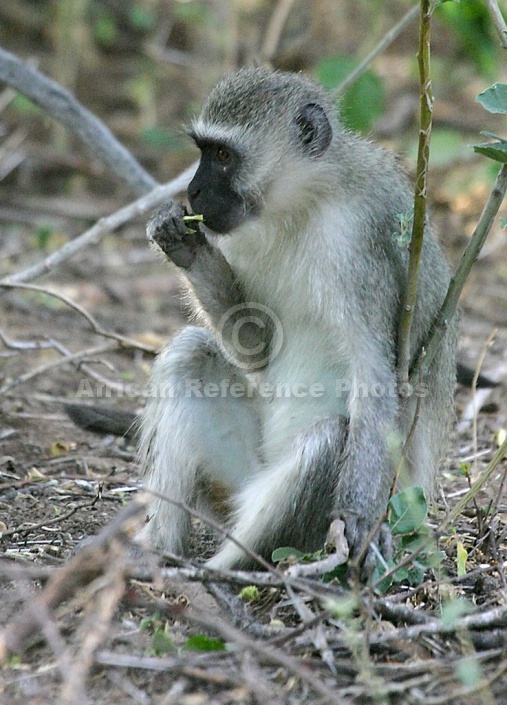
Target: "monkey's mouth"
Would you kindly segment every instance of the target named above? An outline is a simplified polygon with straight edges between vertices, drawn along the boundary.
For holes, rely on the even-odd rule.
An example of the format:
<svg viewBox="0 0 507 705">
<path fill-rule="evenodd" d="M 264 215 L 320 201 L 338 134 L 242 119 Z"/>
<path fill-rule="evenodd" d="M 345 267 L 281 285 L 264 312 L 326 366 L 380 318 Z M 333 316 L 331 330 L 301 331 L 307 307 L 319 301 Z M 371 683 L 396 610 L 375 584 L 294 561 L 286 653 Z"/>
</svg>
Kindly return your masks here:
<svg viewBox="0 0 507 705">
<path fill-rule="evenodd" d="M 259 218 L 261 214 L 261 207 L 257 200 L 252 198 L 248 198 L 226 209 L 213 208 L 203 210 L 204 225 L 215 234 L 220 235 L 225 235 L 230 233 L 251 220 L 255 220 Z"/>
</svg>

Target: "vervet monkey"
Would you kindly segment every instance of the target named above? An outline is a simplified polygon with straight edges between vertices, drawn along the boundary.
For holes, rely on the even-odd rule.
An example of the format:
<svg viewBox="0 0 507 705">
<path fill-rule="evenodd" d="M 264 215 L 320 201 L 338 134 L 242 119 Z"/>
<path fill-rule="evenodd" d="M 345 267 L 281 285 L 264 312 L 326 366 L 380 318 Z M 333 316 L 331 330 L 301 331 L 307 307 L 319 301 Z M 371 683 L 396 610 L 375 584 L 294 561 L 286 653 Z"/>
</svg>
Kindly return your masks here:
<svg viewBox="0 0 507 705">
<path fill-rule="evenodd" d="M 188 221 L 185 206 L 172 202 L 161 208 L 148 224 L 148 236 L 181 271 L 198 326 L 188 326 L 171 342 L 154 364 L 150 382 L 155 392 L 145 406 L 140 425 L 140 455 L 147 486 L 170 498 L 211 511 L 209 497 L 223 496 L 230 509 L 230 533 L 244 545 L 268 558 L 275 547 L 288 545 L 307 552 L 321 547 L 332 518 L 343 518 L 352 555 L 357 555 L 370 532 L 385 513 L 402 447 L 412 427 L 417 405 L 418 418 L 405 450 L 404 485 L 419 485 L 430 495 L 452 421 L 456 360 L 456 322 L 452 320 L 422 388 L 405 398 L 399 394 L 396 377 L 397 335 L 409 254 L 399 223 L 411 213 L 413 194 L 395 157 L 342 127 L 331 98 L 305 75 L 246 68 L 222 79 L 212 91 L 188 132 L 201 151 L 200 165 L 187 191 L 192 211 L 203 216 L 204 226 Z M 424 241 L 411 343 L 413 361 L 425 342 L 448 287 L 449 271 L 441 251 L 428 227 Z M 189 518 L 185 510 L 156 497 L 146 531 L 155 546 L 178 553 L 188 550 Z M 208 564 L 219 569 L 250 565 L 250 558 L 235 544 L 227 539 Z"/>
</svg>

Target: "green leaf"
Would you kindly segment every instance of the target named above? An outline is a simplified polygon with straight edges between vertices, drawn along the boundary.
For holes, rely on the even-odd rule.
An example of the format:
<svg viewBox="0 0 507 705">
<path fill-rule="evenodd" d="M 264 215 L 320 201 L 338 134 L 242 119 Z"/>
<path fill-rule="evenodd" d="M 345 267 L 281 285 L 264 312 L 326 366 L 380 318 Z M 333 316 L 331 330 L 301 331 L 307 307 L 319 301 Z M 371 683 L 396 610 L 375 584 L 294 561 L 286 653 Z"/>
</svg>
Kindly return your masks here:
<svg viewBox="0 0 507 705">
<path fill-rule="evenodd" d="M 145 8 L 137 4 L 130 8 L 129 14 L 131 23 L 137 30 L 144 31 L 148 31 L 154 28 L 157 20 L 155 12 L 151 9 Z"/>
<path fill-rule="evenodd" d="M 495 84 L 478 95 L 476 99 L 479 103 L 481 103 L 486 110 L 492 113 L 496 113 L 507 114 L 507 84 L 501 83 L 495 83 Z"/>
<path fill-rule="evenodd" d="M 446 629 L 450 629 L 454 628 L 456 620 L 461 617 L 474 611 L 474 607 L 469 601 L 462 598 L 457 598 L 443 603 L 441 611 L 442 626 Z"/>
<path fill-rule="evenodd" d="M 109 13 L 104 11 L 97 19 L 94 28 L 94 38 L 98 44 L 106 48 L 112 47 L 117 37 L 117 28 L 114 16 Z"/>
<path fill-rule="evenodd" d="M 49 243 L 51 237 L 55 229 L 50 225 L 46 224 L 42 224 L 37 227 L 36 233 L 37 241 L 37 245 L 39 249 L 46 249 Z"/>
<path fill-rule="evenodd" d="M 488 77 L 495 75 L 498 54 L 497 45 L 497 40 L 492 30 L 492 25 L 486 4 L 475 0 L 462 0 L 459 4 L 452 2 L 447 2 L 439 7 L 435 15 L 435 19 L 446 24 L 452 28 L 453 32 L 460 44 L 461 53 L 464 59 L 468 58 L 472 60 L 481 74 Z"/>
<path fill-rule="evenodd" d="M 487 157 L 501 163 L 507 163 L 507 142 L 500 142 L 484 143 L 477 145 L 473 145 L 473 148 L 476 153 L 482 154 Z"/>
<path fill-rule="evenodd" d="M 275 563 L 287 560 L 290 558 L 294 558 L 299 561 L 305 554 L 291 547 L 279 547 L 273 551 L 271 558 L 272 562 Z"/>
<path fill-rule="evenodd" d="M 389 526 L 393 535 L 413 533 L 419 529 L 425 520 L 427 513 L 427 505 L 422 487 L 411 487 L 393 496 L 389 502 L 389 507 L 391 511 L 391 515 L 389 521 Z"/>
<path fill-rule="evenodd" d="M 168 653 L 175 649 L 172 641 L 166 631 L 164 627 L 160 627 L 155 630 L 153 635 L 151 644 L 153 652 L 157 655 L 163 655 Z"/>
<path fill-rule="evenodd" d="M 175 19 L 181 22 L 185 22 L 194 25 L 202 24 L 206 21 L 208 12 L 205 4 L 201 2 L 195 2 L 191 1 L 182 3 L 182 2 L 173 3 L 174 7 L 172 9 Z"/>
<path fill-rule="evenodd" d="M 468 688 L 472 688 L 478 685 L 483 675 L 482 668 L 475 655 L 473 655 L 459 661 L 456 667 L 456 675 L 463 685 Z"/>
<path fill-rule="evenodd" d="M 239 594 L 240 599 L 246 602 L 252 602 L 258 600 L 260 593 L 259 588 L 255 585 L 250 585 L 244 587 Z"/>
<path fill-rule="evenodd" d="M 422 525 L 416 532 L 402 536 L 401 539 L 401 544 L 400 544 L 404 551 L 411 552 L 418 550 L 421 544 L 427 542 L 429 535 L 429 531 L 426 526 Z"/>
<path fill-rule="evenodd" d="M 325 584 L 330 582 L 334 580 L 338 581 L 342 587 L 348 590 L 351 589 L 347 579 L 348 568 L 346 563 L 341 565 L 336 566 L 333 570 L 326 573 L 322 577 L 322 582 Z"/>
<path fill-rule="evenodd" d="M 155 126 L 148 128 L 142 130 L 141 135 L 142 140 L 150 147 L 155 148 L 166 148 L 168 149 L 174 147 L 176 139 L 174 134 L 169 130 L 162 127 Z"/>
<path fill-rule="evenodd" d="M 13 99 L 10 104 L 12 109 L 24 116 L 33 115 L 42 112 L 40 108 L 28 98 L 21 94 L 17 94 Z"/>
<path fill-rule="evenodd" d="M 389 577 L 382 579 L 382 576 L 392 568 L 394 567 L 394 560 L 390 558 L 387 562 L 387 567 L 378 560 L 372 576 L 372 581 L 376 586 L 375 591 L 381 594 L 385 593 L 395 581 L 394 575 L 390 575 Z"/>
<path fill-rule="evenodd" d="M 416 586 L 422 583 L 424 579 L 425 574 L 425 570 L 423 566 L 419 565 L 414 565 L 408 570 L 406 579 L 411 586 Z"/>
<path fill-rule="evenodd" d="M 225 650 L 225 644 L 221 639 L 211 638 L 203 634 L 198 634 L 188 638 L 184 646 L 185 649 L 196 651 L 203 651 L 207 652 L 214 651 L 220 651 Z"/>
<path fill-rule="evenodd" d="M 370 70 L 363 74 L 343 95 L 339 101 L 341 115 L 346 125 L 350 128 L 357 131 L 368 131 L 375 119 L 381 115 L 384 109 L 385 94 L 383 84 L 380 78 Z M 349 57 L 337 55 L 323 59 L 317 66 L 315 73 L 318 80 L 327 90 L 332 91 L 351 73 L 358 63 Z"/>
<path fill-rule="evenodd" d="M 457 573 L 458 577 L 464 576 L 466 573 L 466 564 L 468 557 L 468 553 L 461 541 L 457 541 Z"/>
<path fill-rule="evenodd" d="M 506 142 L 507 144 L 507 140 L 506 140 L 499 136 L 494 133 L 488 132 L 490 131 L 481 131 L 480 133 L 481 135 L 486 137 L 489 139 L 497 140 L 501 142 Z"/>
</svg>

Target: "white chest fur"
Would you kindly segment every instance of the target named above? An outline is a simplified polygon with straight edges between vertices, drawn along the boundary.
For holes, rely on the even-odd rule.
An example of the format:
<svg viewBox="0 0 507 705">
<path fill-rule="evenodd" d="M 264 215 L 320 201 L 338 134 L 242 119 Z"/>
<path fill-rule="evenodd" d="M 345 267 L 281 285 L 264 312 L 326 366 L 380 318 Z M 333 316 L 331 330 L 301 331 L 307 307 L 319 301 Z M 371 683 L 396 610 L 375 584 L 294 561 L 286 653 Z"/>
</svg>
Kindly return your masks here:
<svg viewBox="0 0 507 705">
<path fill-rule="evenodd" d="M 350 256 L 350 250 L 357 246 L 358 227 L 351 211 L 346 209 L 338 217 L 334 211 L 332 222 L 325 212 L 307 225 L 307 229 L 295 233 L 288 227 L 274 233 L 269 227 L 245 227 L 218 243 L 241 283 L 247 303 L 266 306 L 282 335 L 281 345 L 273 345 L 275 351 L 266 369 L 259 375 L 260 411 L 263 422 L 264 452 L 267 460 L 287 448 L 287 440 L 316 419 L 337 414 L 348 415 L 347 383 L 350 379 L 350 344 L 352 332 L 348 324 L 347 284 L 342 275 L 341 258 Z"/>
</svg>

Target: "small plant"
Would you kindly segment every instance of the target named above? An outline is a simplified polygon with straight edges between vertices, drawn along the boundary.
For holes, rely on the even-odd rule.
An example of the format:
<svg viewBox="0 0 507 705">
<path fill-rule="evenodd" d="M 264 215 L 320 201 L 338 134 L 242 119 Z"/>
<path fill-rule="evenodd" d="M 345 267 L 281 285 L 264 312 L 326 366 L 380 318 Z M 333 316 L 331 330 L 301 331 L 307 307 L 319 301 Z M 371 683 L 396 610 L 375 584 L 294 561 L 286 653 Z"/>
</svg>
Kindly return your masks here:
<svg viewBox="0 0 507 705">
<path fill-rule="evenodd" d="M 434 567 L 440 563 L 442 556 L 430 538 L 428 530 L 424 523 L 427 515 L 427 504 L 423 490 L 419 487 L 411 487 L 393 496 L 389 502 L 389 508 L 387 524 L 393 537 L 399 539 L 398 547 L 393 557 L 387 561 L 382 558 L 378 559 L 372 578 L 378 592 L 384 592 L 393 584 L 407 582 L 411 585 L 417 585 L 422 581 L 427 570 Z M 417 553 L 412 561 L 405 565 L 407 557 L 412 553 Z M 402 566 L 393 573 L 390 571 L 403 562 Z M 381 579 L 388 571 L 390 574 L 385 579 Z"/>
<path fill-rule="evenodd" d="M 155 612 L 154 614 L 141 620 L 140 629 L 144 631 L 148 631 L 152 633 L 151 646 L 151 652 L 156 656 L 161 656 L 171 652 L 175 649 L 173 642 L 169 635 L 169 625 L 159 612 Z"/>
</svg>

